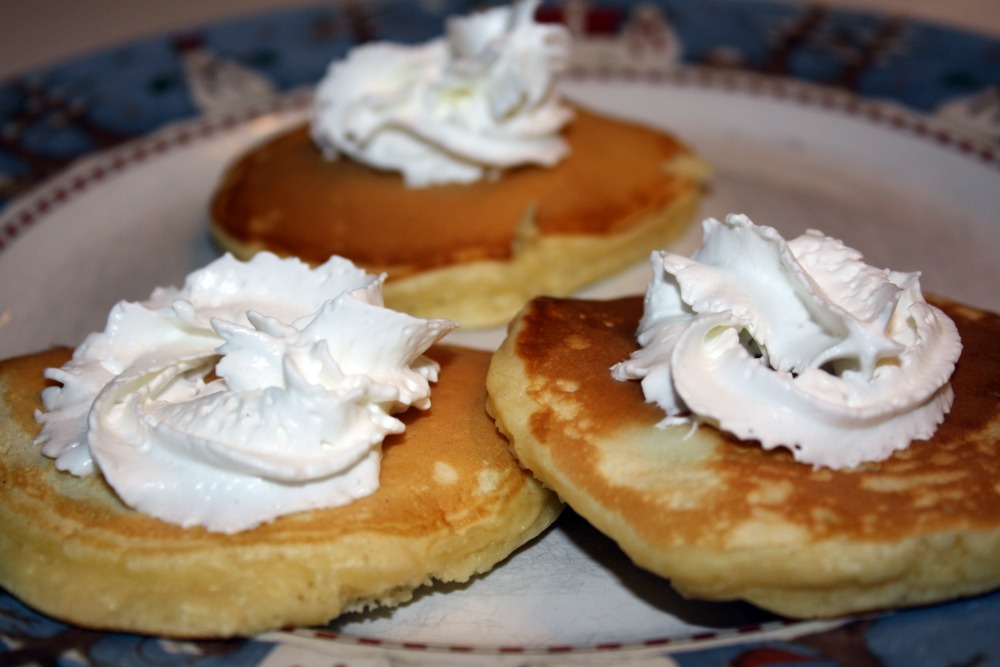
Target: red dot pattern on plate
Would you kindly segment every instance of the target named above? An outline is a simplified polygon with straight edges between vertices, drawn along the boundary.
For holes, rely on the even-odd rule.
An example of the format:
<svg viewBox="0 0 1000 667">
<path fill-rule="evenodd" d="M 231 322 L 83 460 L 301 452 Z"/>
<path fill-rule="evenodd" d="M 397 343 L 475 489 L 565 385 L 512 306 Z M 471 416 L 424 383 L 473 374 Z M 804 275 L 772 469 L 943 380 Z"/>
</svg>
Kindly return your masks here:
<svg viewBox="0 0 1000 667">
<path fill-rule="evenodd" d="M 805 106 L 840 112 L 934 143 L 1000 169 L 1000 148 L 983 141 L 978 141 L 937 125 L 933 119 L 881 102 L 865 100 L 850 92 L 789 79 L 768 76 L 745 71 L 701 67 L 679 68 L 671 71 L 655 72 L 597 67 L 573 70 L 569 76 L 579 79 L 656 83 L 724 91 L 787 101 Z M 149 159 L 199 140 L 208 139 L 237 127 L 262 114 L 306 108 L 311 100 L 311 92 L 299 91 L 268 104 L 216 117 L 181 124 L 96 157 L 94 164 L 80 173 L 70 167 L 73 177 L 57 176 L 33 196 L 29 194 L 16 212 L 7 214 L 0 235 L 0 254 L 25 230 L 56 207 L 102 181 Z"/>
<path fill-rule="evenodd" d="M 605 642 L 589 645 L 556 644 L 544 646 L 529 646 L 503 645 L 495 647 L 481 647 L 459 644 L 442 644 L 385 640 L 376 638 L 337 633 L 320 629 L 306 629 L 293 631 L 301 636 L 351 645 L 393 650 L 483 655 L 555 655 L 589 653 L 610 653 L 622 651 L 663 648 L 674 648 L 689 644 L 720 640 L 739 636 L 779 630 L 799 625 L 804 622 L 789 619 L 765 624 L 754 624 L 726 630 L 699 632 L 688 636 L 673 638 L 669 637 L 653 638 L 637 642 Z"/>
<path fill-rule="evenodd" d="M 84 159 L 84 166 L 71 167 L 39 187 L 35 194 L 28 193 L 20 202 L 15 202 L 2 217 L 4 227 L 0 231 L 0 254 L 4 251 L 19 235 L 56 208 L 104 181 L 149 160 L 197 141 L 211 138 L 241 125 L 263 114 L 304 108 L 311 99 L 311 93 L 299 92 L 281 98 L 267 105 L 251 107 L 236 113 L 193 121 L 161 130 L 147 138 L 136 140 L 116 149 Z"/>
<path fill-rule="evenodd" d="M 719 90 L 787 101 L 806 106 L 846 113 L 928 140 L 1000 169 L 1000 148 L 983 141 L 976 141 L 955 131 L 939 127 L 932 118 L 919 115 L 902 107 L 894 108 L 885 102 L 867 100 L 850 92 L 791 79 L 769 76 L 741 70 L 727 70 L 715 68 L 693 67 L 661 72 L 594 68 L 573 70 L 571 76 L 583 80 L 589 79 L 669 84 Z"/>
<path fill-rule="evenodd" d="M 704 68 L 684 68 L 666 72 L 649 72 L 593 69 L 572 71 L 573 78 L 657 83 L 721 90 L 793 102 L 802 105 L 843 112 L 941 145 L 1000 169 L 1000 155 L 997 148 L 935 126 L 930 119 L 881 103 L 864 100 L 851 93 L 791 80 L 744 72 Z M 71 167 L 65 175 L 55 177 L 34 195 L 29 194 L 6 215 L 0 235 L 0 254 L 21 234 L 56 208 L 105 180 L 153 158 L 196 141 L 212 138 L 264 114 L 306 109 L 311 101 L 311 92 L 299 91 L 265 104 L 226 115 L 182 123 L 93 158 L 91 164 L 82 169 Z M 550 654 L 607 652 L 698 643 L 794 626 L 800 622 L 788 620 L 765 625 L 752 625 L 726 630 L 701 632 L 680 638 L 652 638 L 635 643 L 608 642 L 585 646 L 559 644 L 541 647 L 527 646 L 503 646 L 488 648 L 465 645 L 441 645 L 419 642 L 399 642 L 340 634 L 322 630 L 300 630 L 296 632 L 316 638 L 363 646 L 461 654 Z"/>
<path fill-rule="evenodd" d="M 1000 148 L 983 141 L 978 141 L 937 125 L 933 119 L 881 102 L 865 100 L 850 92 L 789 79 L 768 76 L 740 70 L 699 67 L 682 68 L 661 72 L 650 72 L 604 68 L 576 69 L 569 74 L 572 78 L 668 84 L 731 92 L 787 101 L 805 106 L 842 112 L 931 142 L 1000 169 Z M 268 104 L 216 117 L 181 124 L 96 157 L 94 164 L 81 173 L 70 167 L 71 177 L 57 176 L 33 196 L 29 194 L 16 212 L 7 214 L 0 235 L 0 254 L 21 234 L 53 209 L 98 183 L 144 161 L 196 141 L 211 138 L 234 128 L 262 114 L 306 108 L 311 100 L 311 92 L 299 91 Z"/>
</svg>

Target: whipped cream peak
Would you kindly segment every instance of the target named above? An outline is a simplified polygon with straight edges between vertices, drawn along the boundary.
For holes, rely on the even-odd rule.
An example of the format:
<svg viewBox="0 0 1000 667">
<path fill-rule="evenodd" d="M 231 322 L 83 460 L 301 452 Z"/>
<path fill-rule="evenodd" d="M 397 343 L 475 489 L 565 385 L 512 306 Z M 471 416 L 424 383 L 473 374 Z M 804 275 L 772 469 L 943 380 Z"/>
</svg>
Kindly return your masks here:
<svg viewBox="0 0 1000 667">
<path fill-rule="evenodd" d="M 918 274 L 879 269 L 864 264 L 861 253 L 813 229 L 787 242 L 772 228 L 754 225 L 745 215 L 729 215 L 725 221 L 705 220 L 703 247 L 689 258 L 665 252 L 652 253 L 653 272 L 637 337 L 641 349 L 612 369 L 617 380 L 641 379 L 644 395 L 666 411 L 665 424 L 698 421 L 713 424 L 742 438 L 759 441 L 765 448 L 788 447 L 799 461 L 839 469 L 882 459 L 913 441 L 930 437 L 950 407 L 953 396 L 948 382 L 962 347 L 955 326 L 940 310 L 927 303 L 921 294 Z"/>
<path fill-rule="evenodd" d="M 436 381 L 439 367 L 422 353 L 457 325 L 449 320 L 422 320 L 384 308 L 381 293 L 384 277 L 370 276 L 339 256 L 314 270 L 301 261 L 262 253 L 245 263 L 226 256 L 190 275 L 181 289 L 161 288 L 143 303 L 120 302 L 112 310 L 105 331 L 89 335 L 67 364 L 46 374 L 62 384 L 44 391 L 38 442 L 59 468 L 81 476 L 100 471 L 127 505 L 168 522 L 226 532 L 241 531 L 291 512 L 343 504 L 377 490 L 382 439 L 405 428 L 393 414 L 411 407 L 426 409 L 430 404 L 430 383 Z"/>
<path fill-rule="evenodd" d="M 526 164 L 552 166 L 566 156 L 569 147 L 559 133 L 572 116 L 571 110 L 561 103 L 555 84 L 568 62 L 570 35 L 562 26 L 535 23 L 536 0 L 522 0 L 514 4 L 447 20 L 445 37 L 415 46 L 381 42 L 366 44 L 352 50 L 344 60 L 333 63 L 317 88 L 312 137 L 331 160 L 342 154 L 375 168 L 400 172 L 409 186 L 422 187 L 443 183 L 467 183 L 493 176 L 500 170 Z"/>
</svg>

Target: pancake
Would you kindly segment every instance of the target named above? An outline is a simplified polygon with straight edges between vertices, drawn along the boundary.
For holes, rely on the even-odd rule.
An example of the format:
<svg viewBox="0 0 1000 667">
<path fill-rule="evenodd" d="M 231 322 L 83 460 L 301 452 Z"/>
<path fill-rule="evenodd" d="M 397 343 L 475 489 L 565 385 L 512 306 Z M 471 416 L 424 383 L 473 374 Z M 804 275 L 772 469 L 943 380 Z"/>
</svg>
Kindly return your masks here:
<svg viewBox="0 0 1000 667">
<path fill-rule="evenodd" d="M 984 592 L 1000 585 L 1000 316 L 934 299 L 957 324 L 965 348 L 951 381 L 956 395 L 953 409 L 930 441 L 918 441 L 884 461 L 847 470 L 816 469 L 794 461 L 786 449 L 766 451 L 755 443 L 742 442 L 709 426 L 656 428 L 664 414 L 657 406 L 645 403 L 640 383 L 614 381 L 609 368 L 636 350 L 635 333 L 643 308 L 641 297 L 606 302 L 539 298 L 525 307 L 492 362 L 488 377 L 489 408 L 523 464 L 603 533 L 614 539 L 636 564 L 669 579 L 677 590 L 690 597 L 714 600 L 742 599 L 791 617 L 819 617 L 935 602 Z"/>
<path fill-rule="evenodd" d="M 168 524 L 126 508 L 99 476 L 80 478 L 58 471 L 33 443 L 43 368 L 62 365 L 71 351 L 57 350 L 0 362 L 0 584 L 25 603 L 56 618 L 85 627 L 180 637 L 220 637 L 250 634 L 283 627 L 321 624 L 344 612 L 405 602 L 416 588 L 434 580 L 460 582 L 485 571 L 546 528 L 557 517 L 562 505 L 519 467 L 483 407 L 489 353 L 439 345 L 427 353 L 441 364 L 440 380 L 434 387 L 429 411 L 410 410 L 400 415 L 408 430 L 384 441 L 380 490 L 347 506 L 288 515 L 252 530 L 229 535 Z"/>
<path fill-rule="evenodd" d="M 554 168 L 524 167 L 512 170 L 492 181 L 408 189 L 399 174 L 377 171 L 346 159 L 326 161 L 309 136 L 308 126 L 302 124 L 249 150 L 228 168 L 211 202 L 211 230 L 220 245 L 242 259 L 264 249 L 317 264 L 338 253 L 372 273 L 388 272 L 384 293 L 387 306 L 425 318 L 442 317 L 459 320 L 466 328 L 506 323 L 530 297 L 539 294 L 565 295 L 648 256 L 649 249 L 668 246 L 687 228 L 697 206 L 708 169 L 684 144 L 663 132 L 578 109 L 565 134 L 571 154 Z"/>
</svg>

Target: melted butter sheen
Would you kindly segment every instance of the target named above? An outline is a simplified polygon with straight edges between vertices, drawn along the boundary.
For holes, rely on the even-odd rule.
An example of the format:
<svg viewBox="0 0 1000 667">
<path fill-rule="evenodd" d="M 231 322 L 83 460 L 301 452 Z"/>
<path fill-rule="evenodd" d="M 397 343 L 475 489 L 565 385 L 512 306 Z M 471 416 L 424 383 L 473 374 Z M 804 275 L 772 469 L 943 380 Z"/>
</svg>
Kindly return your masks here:
<svg viewBox="0 0 1000 667">
<path fill-rule="evenodd" d="M 344 504 L 378 489 L 382 439 L 405 428 L 393 414 L 411 407 L 426 409 L 430 404 L 430 382 L 436 381 L 439 367 L 422 353 L 457 325 L 449 320 L 422 320 L 384 308 L 381 297 L 382 277 L 371 276 L 338 256 L 314 270 L 301 261 L 261 252 L 248 262 L 239 262 L 227 255 L 189 276 L 182 289 L 157 289 L 145 303 L 120 302 L 111 311 L 105 331 L 90 335 L 65 365 L 46 374 L 61 384 L 44 390 L 38 442 L 59 468 L 79 476 L 100 472 L 128 506 L 182 527 L 200 525 L 214 531 L 237 532 L 292 512 Z"/>
<path fill-rule="evenodd" d="M 659 251 L 651 256 L 654 276 L 648 288 L 637 339 L 642 347 L 612 370 L 616 380 L 640 380 L 646 399 L 665 410 L 664 424 L 706 422 L 744 439 L 759 441 L 764 448 L 787 447 L 797 460 L 820 467 L 849 468 L 864 462 L 883 460 L 915 439 L 929 439 L 951 407 L 953 393 L 948 382 L 962 348 L 954 322 L 922 297 L 917 274 L 875 269 L 864 263 L 860 253 L 814 230 L 787 242 L 773 229 L 756 225 L 744 215 L 730 215 L 725 222 L 705 220 L 703 247 L 690 258 Z"/>
</svg>

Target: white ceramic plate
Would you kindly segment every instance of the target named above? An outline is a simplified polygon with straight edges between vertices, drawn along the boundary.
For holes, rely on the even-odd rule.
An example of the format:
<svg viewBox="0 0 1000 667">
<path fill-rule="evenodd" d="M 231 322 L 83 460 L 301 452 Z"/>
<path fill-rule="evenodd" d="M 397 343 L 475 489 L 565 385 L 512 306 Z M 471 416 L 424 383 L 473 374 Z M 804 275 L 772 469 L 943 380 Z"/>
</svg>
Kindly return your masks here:
<svg viewBox="0 0 1000 667">
<path fill-rule="evenodd" d="M 716 167 L 714 186 L 702 209 L 702 217 L 742 212 L 789 235 L 813 226 L 863 251 L 870 263 L 907 271 L 922 270 L 925 290 L 1000 311 L 996 266 L 1000 251 L 1000 166 L 989 147 L 936 122 L 891 106 L 796 82 L 683 69 L 654 79 L 577 79 L 567 83 L 567 94 L 598 109 L 668 128 L 682 136 Z M 11 206 L 0 220 L 0 359 L 57 344 L 77 344 L 88 331 L 102 328 L 107 310 L 118 299 L 144 300 L 154 286 L 179 283 L 187 273 L 218 255 L 207 235 L 205 209 L 220 173 L 234 155 L 280 127 L 305 119 L 308 93 L 298 93 L 258 111 L 178 124 L 147 138 L 84 161 Z M 466 586 L 432 588 L 397 610 L 344 617 L 330 628 L 269 636 L 299 651 L 326 644 L 406 652 L 410 661 L 444 662 L 443 656 L 485 655 L 495 660 L 537 651 L 600 661 L 607 651 L 643 652 L 655 647 L 722 641 L 751 632 L 801 632 L 816 624 L 786 624 L 746 605 L 686 602 L 664 582 L 633 567 L 614 545 L 573 516 L 494 570 Z M 641 292 L 647 269 L 641 265 L 585 292 L 591 297 Z M 497 344 L 503 331 L 456 334 L 448 340 L 487 348 Z M 696 227 L 677 249 L 693 250 L 701 233 Z"/>
</svg>

